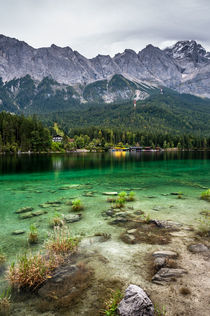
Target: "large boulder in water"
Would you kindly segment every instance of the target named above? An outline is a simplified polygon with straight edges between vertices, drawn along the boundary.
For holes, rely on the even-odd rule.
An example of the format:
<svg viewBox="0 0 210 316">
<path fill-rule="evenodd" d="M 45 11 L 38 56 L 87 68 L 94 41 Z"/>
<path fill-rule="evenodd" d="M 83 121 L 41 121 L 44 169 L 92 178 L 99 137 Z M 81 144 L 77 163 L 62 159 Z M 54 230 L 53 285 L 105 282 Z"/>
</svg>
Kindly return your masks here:
<svg viewBox="0 0 210 316">
<path fill-rule="evenodd" d="M 154 307 L 151 301 L 147 295 L 143 290 L 143 289 L 138 286 L 132 284 L 126 289 L 124 298 L 123 298 L 118 307 L 117 311 L 119 315 L 124 316 L 154 316 Z"/>
</svg>

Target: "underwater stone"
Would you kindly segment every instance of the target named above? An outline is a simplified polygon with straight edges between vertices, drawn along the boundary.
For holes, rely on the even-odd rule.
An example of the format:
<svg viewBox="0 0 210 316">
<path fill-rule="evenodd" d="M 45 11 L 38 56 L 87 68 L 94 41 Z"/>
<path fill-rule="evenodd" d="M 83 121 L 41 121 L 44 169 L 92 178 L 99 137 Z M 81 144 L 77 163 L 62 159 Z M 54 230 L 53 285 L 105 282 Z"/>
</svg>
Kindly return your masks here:
<svg viewBox="0 0 210 316">
<path fill-rule="evenodd" d="M 95 193 L 91 191 L 92 192 L 87 192 L 83 194 L 83 196 L 88 197 L 94 197 L 94 195 Z"/>
<path fill-rule="evenodd" d="M 188 247 L 189 251 L 194 252 L 192 253 L 197 253 L 204 252 L 208 251 L 208 247 L 203 244 L 199 243 L 200 244 L 193 244 Z"/>
<path fill-rule="evenodd" d="M 162 228 L 176 230 L 182 226 L 182 224 L 170 221 L 166 221 L 158 220 L 152 219 L 154 220 L 150 220 L 150 223 L 152 223 L 156 225 L 157 227 Z"/>
<path fill-rule="evenodd" d="M 130 234 L 125 234 L 123 239 L 124 239 L 125 242 L 129 244 L 134 244 L 135 242 L 135 236 L 134 236 Z"/>
<path fill-rule="evenodd" d="M 21 219 L 26 219 L 31 218 L 36 216 L 40 216 L 47 213 L 46 211 L 42 210 L 37 210 L 39 211 L 24 213 L 25 214 L 20 214 L 19 217 Z"/>
<path fill-rule="evenodd" d="M 25 231 L 21 230 L 16 230 L 12 232 L 12 235 L 20 235 L 25 233 Z"/>
<path fill-rule="evenodd" d="M 166 258 L 164 257 L 156 257 L 154 261 L 154 266 L 156 270 L 158 270 L 165 266 L 166 260 Z"/>
<path fill-rule="evenodd" d="M 126 232 L 129 234 L 133 234 L 138 230 L 134 228 L 135 229 L 131 229 Z"/>
<path fill-rule="evenodd" d="M 26 207 L 19 209 L 16 211 L 14 212 L 17 214 L 19 214 L 29 212 L 33 210 L 35 208 L 31 207 Z"/>
<path fill-rule="evenodd" d="M 125 223 L 128 222 L 128 219 L 124 218 L 118 218 L 116 219 L 110 223 L 114 225 L 121 223 Z"/>
<path fill-rule="evenodd" d="M 49 204 L 43 203 L 44 204 L 40 204 L 39 207 L 45 208 L 49 208 L 51 206 Z"/>
<path fill-rule="evenodd" d="M 79 221 L 82 219 L 82 214 L 69 214 L 70 215 L 66 215 L 64 218 L 64 219 L 67 223 L 71 223 Z"/>
<path fill-rule="evenodd" d="M 32 214 L 32 212 L 26 212 L 28 213 L 21 214 L 19 215 L 19 219 L 26 219 L 31 218 L 35 215 Z"/>
<path fill-rule="evenodd" d="M 157 207 L 153 207 L 152 210 L 157 211 L 161 211 L 162 208 L 159 206 L 155 206 Z"/>
<path fill-rule="evenodd" d="M 126 289 L 124 298 L 122 300 L 119 304 L 117 311 L 120 316 L 154 316 L 154 307 L 151 301 L 147 295 L 143 290 L 143 289 L 138 286 L 132 284 Z"/>
<path fill-rule="evenodd" d="M 105 213 L 108 217 L 109 216 L 113 217 L 115 214 L 114 210 L 112 209 L 107 210 Z"/>
<path fill-rule="evenodd" d="M 32 212 L 32 215 L 35 216 L 40 216 L 44 214 L 47 214 L 47 211 L 41 210 L 39 210 L 35 212 Z"/>
<path fill-rule="evenodd" d="M 157 258 L 158 257 L 166 257 L 173 258 L 177 258 L 178 256 L 177 252 L 167 250 L 163 250 L 161 251 L 157 251 L 152 254 L 153 256 L 153 257 Z"/>
<path fill-rule="evenodd" d="M 51 205 L 55 205 L 57 206 L 63 203 L 60 201 L 48 201 L 44 204 Z"/>
<path fill-rule="evenodd" d="M 153 276 L 152 281 L 154 283 L 156 283 L 162 285 L 166 282 L 174 281 L 174 278 L 181 277 L 182 277 L 182 275 L 187 273 L 187 271 L 183 269 L 176 269 L 166 268 L 162 268 Z"/>
</svg>

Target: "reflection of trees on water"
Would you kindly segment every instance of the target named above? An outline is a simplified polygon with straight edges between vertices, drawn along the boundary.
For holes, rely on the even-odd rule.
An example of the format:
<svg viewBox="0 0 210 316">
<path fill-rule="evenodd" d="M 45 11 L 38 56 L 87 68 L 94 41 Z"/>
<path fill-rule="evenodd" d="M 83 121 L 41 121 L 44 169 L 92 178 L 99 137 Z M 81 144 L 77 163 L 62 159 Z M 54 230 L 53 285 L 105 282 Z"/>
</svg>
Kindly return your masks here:
<svg viewBox="0 0 210 316">
<path fill-rule="evenodd" d="M 210 152 L 172 152 L 132 152 L 96 153 L 83 153 L 61 154 L 42 154 L 20 155 L 4 155 L 0 156 L 0 174 L 13 173 L 44 172 L 49 171 L 74 170 L 95 169 L 101 169 L 108 168 L 111 170 L 118 168 L 124 169 L 137 167 L 145 167 L 144 163 L 150 161 L 156 161 L 185 160 L 189 166 L 189 160 L 193 160 L 197 159 L 206 160 L 210 159 Z M 141 164 L 137 165 L 139 161 Z"/>
</svg>

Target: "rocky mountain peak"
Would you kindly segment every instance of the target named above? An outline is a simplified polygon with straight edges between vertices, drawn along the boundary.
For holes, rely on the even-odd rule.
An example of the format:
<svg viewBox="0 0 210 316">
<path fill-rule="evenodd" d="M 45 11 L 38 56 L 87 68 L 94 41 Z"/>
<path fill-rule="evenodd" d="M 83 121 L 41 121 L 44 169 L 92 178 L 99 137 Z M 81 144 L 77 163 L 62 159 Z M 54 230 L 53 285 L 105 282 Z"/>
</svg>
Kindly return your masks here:
<svg viewBox="0 0 210 316">
<path fill-rule="evenodd" d="M 24 42 L 16 39 L 0 35 L 0 75 L 4 82 L 17 78 L 21 78 L 29 74 L 33 80 L 41 81 L 45 77 L 50 77 L 60 83 L 70 85 L 87 84 L 92 83 L 98 80 L 109 80 L 113 75 L 120 74 L 134 82 L 143 82 L 150 85 L 160 86 L 165 86 L 183 92 L 194 93 L 198 95 L 206 96 L 210 96 L 210 54 L 200 44 L 193 40 L 179 41 L 173 46 L 163 50 L 150 44 L 138 53 L 131 49 L 125 49 L 124 52 L 116 54 L 113 58 L 108 55 L 97 55 L 95 58 L 89 59 L 68 47 L 60 47 L 54 44 L 50 47 L 46 47 L 35 49 Z"/>
<path fill-rule="evenodd" d="M 174 45 L 172 47 L 168 48 L 165 49 L 166 54 L 171 57 L 178 61 L 181 60 L 186 59 L 190 60 L 194 63 L 205 62 L 208 58 L 208 54 L 201 44 L 199 44 L 194 40 L 188 40 L 186 41 L 179 41 Z"/>
</svg>

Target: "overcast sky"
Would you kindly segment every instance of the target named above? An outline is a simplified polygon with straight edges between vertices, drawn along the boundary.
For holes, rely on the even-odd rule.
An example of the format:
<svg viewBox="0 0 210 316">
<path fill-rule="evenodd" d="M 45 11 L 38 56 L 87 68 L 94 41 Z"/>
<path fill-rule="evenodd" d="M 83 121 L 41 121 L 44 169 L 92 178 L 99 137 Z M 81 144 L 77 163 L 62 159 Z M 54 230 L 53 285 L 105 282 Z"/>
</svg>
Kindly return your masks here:
<svg viewBox="0 0 210 316">
<path fill-rule="evenodd" d="M 35 48 L 49 46 L 53 43 L 59 46 L 69 46 L 87 57 L 93 57 L 99 54 L 109 54 L 113 56 L 115 53 L 124 51 L 124 49 L 129 48 L 133 49 L 137 52 L 150 43 L 161 48 L 168 46 L 179 40 L 194 39 L 202 44 L 206 49 L 210 51 L 210 0 L 0 0 L 0 34 L 23 40 Z"/>
</svg>

